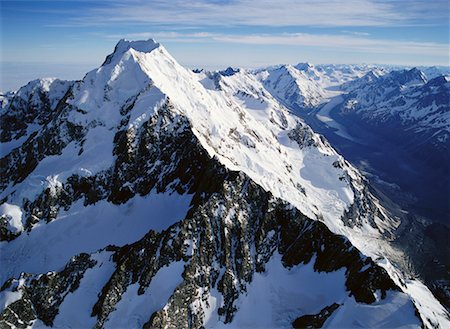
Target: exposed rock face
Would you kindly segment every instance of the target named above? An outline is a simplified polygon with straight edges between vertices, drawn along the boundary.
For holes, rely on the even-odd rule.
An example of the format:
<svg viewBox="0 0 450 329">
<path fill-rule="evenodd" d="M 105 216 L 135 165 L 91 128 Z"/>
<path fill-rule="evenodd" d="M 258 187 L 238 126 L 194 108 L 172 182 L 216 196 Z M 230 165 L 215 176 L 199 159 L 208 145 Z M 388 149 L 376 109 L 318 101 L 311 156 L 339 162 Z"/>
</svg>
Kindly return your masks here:
<svg viewBox="0 0 450 329">
<path fill-rule="evenodd" d="M 328 317 L 332 315 L 332 314 L 340 305 L 335 303 L 322 309 L 318 314 L 312 315 L 305 315 L 298 318 L 292 323 L 293 328 L 306 328 L 308 329 L 321 328 Z"/>
<path fill-rule="evenodd" d="M 27 328 L 34 323 L 33 322 L 37 318 L 31 302 L 28 298 L 22 298 L 10 304 L 2 313 L 0 319 L 0 326 L 3 328 Z"/>
<path fill-rule="evenodd" d="M 151 315 L 146 326 L 175 328 L 186 327 L 202 328 L 205 309 L 200 306 L 193 310 L 192 305 L 201 298 L 200 291 L 207 295 L 210 289 L 216 288 L 223 296 L 223 304 L 217 311 L 225 323 L 231 322 L 237 309 L 235 303 L 238 297 L 245 292 L 255 272 L 264 272 L 266 263 L 275 252 L 281 253 L 283 264 L 288 268 L 312 261 L 317 272 L 332 272 L 346 267 L 346 288 L 359 303 L 375 303 L 375 291 L 380 290 L 383 299 L 387 290 L 399 290 L 384 270 L 379 267 L 369 258 L 363 257 L 345 238 L 332 234 L 322 223 L 308 219 L 297 210 L 274 198 L 242 174 L 230 172 L 215 164 L 200 179 L 191 210 L 186 219 L 161 233 L 151 231 L 141 240 L 121 248 L 109 247 L 117 268 L 104 287 L 92 311 L 92 315 L 97 317 L 96 327 L 102 327 L 122 295 L 132 283 L 139 283 L 138 294 L 143 294 L 159 269 L 173 262 L 182 261 L 186 263 L 183 275 L 183 282 L 176 289 L 163 310 Z M 3 313 L 4 323 L 8 323 L 17 304 L 29 305 L 16 315 L 22 321 L 37 318 L 50 326 L 65 295 L 76 290 L 85 270 L 96 264 L 85 253 L 73 259 L 61 272 L 45 274 L 36 278 L 23 274 L 27 278 L 19 289 L 23 291 L 23 297 L 6 308 Z"/>
<path fill-rule="evenodd" d="M 275 252 L 281 254 L 284 267 L 290 268 L 313 261 L 317 272 L 330 272 L 346 268 L 346 290 L 360 303 L 375 303 L 375 292 L 380 291 L 383 299 L 387 290 L 400 290 L 384 271 L 369 258 L 365 258 L 343 237 L 332 234 L 323 223 L 309 219 L 291 206 L 273 197 L 243 174 L 229 171 L 205 153 L 190 130 L 187 120 L 171 114 L 167 103 L 137 132 L 135 144 L 126 139 L 127 131 L 120 131 L 116 136 L 116 151 L 118 155 L 114 168 L 89 179 L 73 176 L 53 195 L 48 189 L 29 207 L 44 220 L 52 220 L 51 208 L 57 214 L 59 207 L 67 207 L 76 200 L 84 197 L 84 204 L 91 204 L 105 197 L 113 203 L 124 202 L 138 193 L 145 194 L 154 188 L 160 191 L 172 189 L 177 193 L 194 192 L 191 208 L 185 219 L 162 232 L 149 231 L 141 240 L 123 247 L 109 247 L 116 269 L 103 288 L 92 310 L 92 316 L 97 318 L 96 327 L 102 328 L 130 285 L 139 284 L 138 294 L 144 294 L 156 273 L 162 268 L 178 261 L 185 262 L 182 282 L 174 291 L 164 308 L 150 315 L 145 327 L 199 328 L 203 326 L 207 305 L 202 301 L 212 289 L 216 289 L 223 295 L 223 303 L 216 311 L 224 323 L 231 323 L 237 310 L 236 301 L 246 290 L 255 272 L 262 273 L 268 261 Z M 9 305 L 2 313 L 4 327 L 30 323 L 37 318 L 47 325 L 51 325 L 65 296 L 76 290 L 85 271 L 96 264 L 87 254 L 81 254 L 68 263 L 62 271 L 38 276 L 23 273 L 24 282 L 20 286 L 5 288 L 21 290 L 22 298 Z M 161 126 L 172 127 L 162 131 Z"/>
<path fill-rule="evenodd" d="M 67 120 L 68 113 L 74 109 L 65 102 L 70 95 L 69 90 L 58 103 L 51 116 L 46 116 L 44 123 L 46 127 L 42 130 L 37 130 L 31 133 L 26 140 L 21 146 L 14 149 L 8 154 L 0 159 L 1 168 L 0 175 L 0 185 L 1 189 L 5 189 L 10 183 L 15 184 L 24 180 L 36 167 L 41 160 L 48 156 L 59 155 L 66 145 L 73 141 L 81 142 L 82 137 L 87 128 L 75 125 Z M 44 111 L 51 112 L 51 110 L 44 105 L 41 109 L 35 110 L 34 114 Z M 23 116 L 18 116 L 18 121 L 23 122 Z"/>
<path fill-rule="evenodd" d="M 26 229 L 30 229 L 41 220 L 48 222 L 55 218 L 60 209 L 68 209 L 72 203 L 84 196 L 84 206 L 89 205 L 104 199 L 116 204 L 124 203 L 135 195 L 147 195 L 153 188 L 158 192 L 163 192 L 167 189 L 174 190 L 181 194 L 186 193 L 190 190 L 195 191 L 196 187 L 193 178 L 204 170 L 204 157 L 206 153 L 200 146 L 193 141 L 193 136 L 189 129 L 189 121 L 169 111 L 170 101 L 162 106 L 151 120 L 142 126 L 138 132 L 131 129 L 118 130 L 114 138 L 114 153 L 117 157 L 113 167 L 103 171 L 94 176 L 84 177 L 75 174 L 67 178 L 67 182 L 55 188 L 47 188 L 32 201 L 28 200 L 24 202 Z M 1 177 L 9 181 L 18 182 L 24 177 L 37 165 L 38 161 L 46 156 L 53 155 L 74 139 L 81 142 L 85 132 L 74 133 L 66 130 L 67 125 L 61 120 L 56 120 L 43 133 L 36 136 L 20 148 L 15 150 L 2 160 L 6 165 L 1 167 L 6 173 Z M 2 236 L 5 240 L 15 238 L 5 232 Z M 43 145 L 50 152 L 40 151 L 39 145 Z M 21 175 L 16 178 L 14 174 Z"/>
<path fill-rule="evenodd" d="M 85 271 L 95 265 L 95 261 L 91 260 L 88 254 L 81 254 L 72 258 L 61 272 L 50 272 L 46 274 L 38 275 L 24 274 L 17 280 L 10 280 L 1 290 L 10 289 L 13 291 L 18 291 L 22 294 L 22 298 L 12 303 L 2 312 L 0 320 L 0 326 L 6 328 L 27 328 L 37 318 L 42 321 L 45 325 L 51 326 L 61 304 L 67 294 L 72 293 L 78 288 L 81 280 Z"/>
<path fill-rule="evenodd" d="M 1 105 L 0 118 L 1 128 L 0 141 L 3 143 L 19 138 L 27 134 L 27 129 L 30 125 L 43 126 L 53 119 L 56 106 L 59 101 L 63 97 L 73 84 L 72 82 L 55 79 L 44 79 L 32 81 L 15 93 L 6 96 Z"/>
</svg>

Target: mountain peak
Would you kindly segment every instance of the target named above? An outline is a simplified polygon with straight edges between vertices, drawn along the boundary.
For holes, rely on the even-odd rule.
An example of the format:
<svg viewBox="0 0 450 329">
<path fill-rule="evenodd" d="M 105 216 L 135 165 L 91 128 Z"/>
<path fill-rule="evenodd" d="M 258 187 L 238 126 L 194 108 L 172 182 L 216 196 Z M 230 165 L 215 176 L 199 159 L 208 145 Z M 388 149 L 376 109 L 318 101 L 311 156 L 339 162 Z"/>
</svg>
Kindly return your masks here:
<svg viewBox="0 0 450 329">
<path fill-rule="evenodd" d="M 130 41 L 125 39 L 119 40 L 114 49 L 113 53 L 109 54 L 102 65 L 103 66 L 111 63 L 112 59 L 120 56 L 130 49 L 133 49 L 140 52 L 148 53 L 157 48 L 161 45 L 151 38 L 147 40 Z"/>
<path fill-rule="evenodd" d="M 314 68 L 313 64 L 312 64 L 308 62 L 303 62 L 305 63 L 299 63 L 294 67 L 296 68 L 300 71 L 306 71 L 310 69 Z"/>
<path fill-rule="evenodd" d="M 240 69 L 238 68 L 235 69 L 231 67 L 229 67 L 226 69 L 218 72 L 223 76 L 231 76 L 235 74 L 236 73 L 240 72 Z"/>
<path fill-rule="evenodd" d="M 156 48 L 160 46 L 160 44 L 155 41 L 155 40 L 151 38 L 147 40 L 130 41 L 125 39 L 120 39 L 115 48 L 115 50 L 120 52 L 124 52 L 131 48 L 137 50 L 135 51 L 144 52 L 149 52 Z"/>
<path fill-rule="evenodd" d="M 411 84 L 423 84 L 427 82 L 427 79 L 424 73 L 420 70 L 414 67 L 413 69 L 407 70 L 407 69 L 399 71 L 393 71 L 391 74 L 398 82 L 404 85 Z"/>
<path fill-rule="evenodd" d="M 449 82 L 450 82 L 450 76 L 440 75 L 428 81 L 427 86 L 438 87 L 443 86 Z"/>
</svg>

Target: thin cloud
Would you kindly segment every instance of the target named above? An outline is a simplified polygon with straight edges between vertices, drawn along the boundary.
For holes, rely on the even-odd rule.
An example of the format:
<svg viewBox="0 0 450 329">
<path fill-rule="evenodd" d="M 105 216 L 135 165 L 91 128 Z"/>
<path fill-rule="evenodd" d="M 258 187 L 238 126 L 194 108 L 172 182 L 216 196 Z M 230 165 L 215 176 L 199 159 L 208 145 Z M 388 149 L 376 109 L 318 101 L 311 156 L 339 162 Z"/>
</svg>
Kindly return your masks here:
<svg viewBox="0 0 450 329">
<path fill-rule="evenodd" d="M 336 49 L 340 51 L 355 51 L 368 53 L 422 55 L 442 57 L 448 56 L 449 44 L 445 44 L 430 42 L 422 42 L 400 41 L 370 38 L 363 35 L 336 35 L 322 34 L 300 33 L 264 34 L 228 34 L 201 32 L 195 33 L 163 32 L 143 32 L 120 35 L 120 34 L 105 35 L 106 37 L 114 39 L 124 38 L 131 39 L 143 39 L 154 38 L 161 41 L 184 42 L 219 42 L 252 45 L 276 45 L 291 46 L 314 47 L 332 49 Z"/>
<path fill-rule="evenodd" d="M 182 33 L 171 31 L 161 31 L 157 32 L 140 32 L 136 33 L 116 34 L 109 34 L 104 36 L 110 39 L 117 40 L 123 38 L 131 40 L 138 39 L 151 39 L 149 38 L 157 39 L 161 39 L 169 40 L 190 38 L 199 39 L 213 39 L 222 34 L 218 34 L 206 32 Z"/>
<path fill-rule="evenodd" d="M 358 37 L 331 35 L 323 35 L 300 33 L 293 34 L 273 35 L 246 35 L 244 36 L 238 35 L 217 37 L 216 40 L 224 42 L 266 45 L 281 45 L 304 46 L 308 46 L 354 50 L 362 52 L 372 52 L 388 54 L 419 54 L 431 56 L 444 56 L 448 55 L 449 45 L 427 42 L 396 41 L 379 39 L 373 39 Z"/>
<path fill-rule="evenodd" d="M 57 24 L 53 26 L 104 26 L 116 24 L 124 24 L 137 25 L 141 24 L 166 25 L 175 24 L 179 26 L 183 25 L 222 26 L 267 26 L 271 27 L 294 26 L 389 26 L 408 23 L 409 17 L 406 10 L 398 11 L 393 2 L 374 0 L 349 0 L 345 1 L 331 0 L 280 0 L 276 1 L 266 0 L 258 0 L 212 1 L 198 0 L 187 1 L 175 0 L 171 1 L 153 0 L 155 1 L 114 2 L 109 6 L 95 6 L 71 19 L 67 23 Z"/>
<path fill-rule="evenodd" d="M 368 36 L 371 34 L 367 32 L 354 31 L 350 31 L 344 30 L 340 32 L 351 35 L 362 36 Z"/>
</svg>

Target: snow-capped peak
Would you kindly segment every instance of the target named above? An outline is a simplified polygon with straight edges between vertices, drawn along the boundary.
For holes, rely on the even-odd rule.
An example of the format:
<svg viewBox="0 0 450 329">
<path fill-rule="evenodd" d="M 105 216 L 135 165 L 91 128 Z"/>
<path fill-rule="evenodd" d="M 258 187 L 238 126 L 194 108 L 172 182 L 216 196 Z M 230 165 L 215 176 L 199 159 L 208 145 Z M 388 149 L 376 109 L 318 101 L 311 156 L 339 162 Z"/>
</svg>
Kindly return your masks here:
<svg viewBox="0 0 450 329">
<path fill-rule="evenodd" d="M 299 63 L 295 66 L 298 70 L 302 71 L 306 71 L 310 69 L 314 68 L 313 64 L 309 63 L 310 62 L 306 62 L 304 63 Z"/>
<path fill-rule="evenodd" d="M 130 49 L 133 49 L 140 52 L 148 53 L 157 48 L 161 45 L 151 38 L 147 40 L 134 41 L 130 41 L 125 39 L 121 39 L 116 45 L 114 50 L 111 54 L 106 57 L 105 61 L 101 66 L 111 63 L 115 59 L 119 58 L 126 52 Z"/>
<path fill-rule="evenodd" d="M 223 76 L 229 76 L 233 75 L 241 70 L 238 67 L 237 69 L 230 67 L 229 67 L 226 69 L 218 72 Z"/>
<path fill-rule="evenodd" d="M 230 169 L 244 172 L 261 186 L 298 207 L 303 213 L 313 218 L 322 217 L 329 222 L 340 221 L 341 216 L 353 201 L 353 192 L 347 180 L 341 178 L 347 174 L 332 164 L 343 160 L 334 151 L 321 143 L 320 139 L 294 118 L 286 119 L 287 110 L 276 108 L 276 101 L 271 98 L 261 83 L 240 72 L 223 77 L 230 87 L 220 91 L 207 89 L 200 83 L 198 75 L 178 64 L 165 48 L 152 40 L 132 42 L 122 40 L 118 43 L 114 52 L 109 57 L 108 63 L 88 73 L 80 84 L 74 87 L 73 97 L 66 102 L 79 110 L 70 112 L 68 119 L 73 125 L 96 127 L 83 143 L 83 152 L 79 159 L 86 157 L 83 167 L 94 173 L 107 167 L 112 159 L 105 154 L 103 163 L 92 162 L 91 152 L 112 154 L 114 131 L 121 126 L 125 115 L 128 128 L 139 129 L 145 118 L 151 117 L 168 98 L 175 113 L 183 115 L 191 122 L 193 131 L 205 149 Z M 282 69 L 291 84 L 300 84 L 306 80 L 292 65 Z M 322 147 L 299 147 L 292 134 L 305 134 L 313 139 L 304 144 L 318 144 Z M 234 81 L 233 76 L 247 86 L 248 97 L 234 94 L 231 89 L 238 81 Z M 319 161 L 324 171 L 319 175 L 315 174 Z M 323 193 L 324 186 L 333 191 L 329 194 Z M 313 92 L 305 86 L 305 94 Z M 64 173 L 59 177 L 67 177 L 69 173 Z M 271 159 L 281 159 L 275 164 Z M 102 136 L 101 143 L 96 136 Z M 330 204 L 334 207 L 328 210 Z M 306 199 L 302 191 L 307 194 Z"/>
<path fill-rule="evenodd" d="M 287 99 L 291 103 L 295 104 L 296 109 L 300 110 L 318 105 L 325 98 L 325 92 L 318 82 L 319 78 L 317 74 L 312 66 L 305 70 L 301 70 L 291 65 L 284 65 L 280 67 L 269 71 L 263 78 L 263 82 L 267 90 L 285 103 Z"/>
<path fill-rule="evenodd" d="M 420 70 L 416 68 L 413 68 L 409 70 L 398 71 L 394 71 L 391 73 L 393 78 L 397 80 L 400 84 L 404 85 L 408 85 L 423 84 L 427 82 L 427 79 L 425 74 Z"/>
</svg>

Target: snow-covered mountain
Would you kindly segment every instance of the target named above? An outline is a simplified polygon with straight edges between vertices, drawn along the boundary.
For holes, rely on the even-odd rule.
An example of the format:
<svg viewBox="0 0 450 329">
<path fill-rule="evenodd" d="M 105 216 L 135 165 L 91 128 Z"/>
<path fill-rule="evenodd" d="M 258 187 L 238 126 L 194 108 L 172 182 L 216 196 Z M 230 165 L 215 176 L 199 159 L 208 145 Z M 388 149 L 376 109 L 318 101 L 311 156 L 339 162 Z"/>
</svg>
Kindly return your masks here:
<svg viewBox="0 0 450 329">
<path fill-rule="evenodd" d="M 398 125 L 402 125 L 405 131 L 421 137 L 425 141 L 438 145 L 448 144 L 450 135 L 450 76 L 441 75 L 428 81 L 424 73 L 417 69 L 393 71 L 388 74 L 379 76 L 372 72 L 362 78 L 352 82 L 346 87 L 349 92 L 343 105 L 344 112 L 356 112 L 366 121 L 374 125 L 393 125 L 393 129 L 397 129 Z"/>
<path fill-rule="evenodd" d="M 1 118 L 18 124 L 2 125 L 0 248 L 0 302 L 2 327 L 205 327 L 402 327 L 447 327 L 449 323 L 447 312 L 424 285 L 403 272 L 402 253 L 389 244 L 400 222 L 382 206 L 361 174 L 299 118 L 291 114 L 278 100 L 287 95 L 303 100 L 298 93 L 280 95 L 273 92 L 277 85 L 300 87 L 299 81 L 307 78 L 304 69 L 284 66 L 272 72 L 255 73 L 242 70 L 194 73 L 180 66 L 164 47 L 152 40 L 132 42 L 121 40 L 99 68 L 87 73 L 81 81 L 38 80 L 13 93 L 2 96 Z M 309 100 L 315 99 L 313 87 Z"/>
<path fill-rule="evenodd" d="M 297 69 L 308 73 L 303 81 L 305 85 L 322 87 L 323 97 L 315 106 L 304 107 L 303 97 L 289 97 L 289 95 L 309 95 L 293 84 L 277 84 L 275 89 L 266 88 L 293 113 L 303 118 L 318 132 L 324 134 L 347 159 L 366 173 L 375 187 L 401 205 L 407 215 L 402 215 L 404 228 L 397 231 L 398 239 L 410 255 L 415 267 L 430 286 L 435 287 L 434 292 L 448 308 L 450 303 L 448 272 L 450 268 L 450 250 L 442 247 L 442 239 L 431 232 L 439 232 L 439 236 L 446 236 L 448 221 L 450 217 L 450 174 L 449 170 L 450 154 L 449 126 L 450 113 L 448 68 L 429 67 L 411 68 L 387 66 L 323 65 L 316 66 L 306 63 L 297 65 Z M 277 67 L 259 71 L 255 74 L 260 77 L 259 72 L 270 71 Z M 409 243 L 411 239 L 422 240 L 416 244 Z"/>
<path fill-rule="evenodd" d="M 338 94 L 346 94 L 350 92 L 358 92 L 361 98 L 368 97 L 372 102 L 385 101 L 381 98 L 394 97 L 394 90 L 402 90 L 403 94 L 413 94 L 418 98 L 419 92 L 410 91 L 407 87 L 417 86 L 437 78 L 441 80 L 449 74 L 448 69 L 435 67 L 408 68 L 384 65 L 315 65 L 308 63 L 300 63 L 294 66 L 290 65 L 282 65 L 260 69 L 253 72 L 271 94 L 290 109 L 294 111 L 311 110 L 327 103 L 329 99 Z M 416 104 L 408 104 L 411 109 Z"/>
<path fill-rule="evenodd" d="M 65 94 L 71 86 L 72 82 L 46 78 L 32 81 L 25 86 L 21 88 L 16 92 L 11 92 L 4 95 L 0 95 L 0 122 L 1 128 L 0 141 L 2 145 L 0 152 L 1 156 L 6 155 L 9 151 L 23 143 L 28 137 L 40 129 L 51 120 L 54 112 L 59 101 Z"/>
<path fill-rule="evenodd" d="M 449 69 L 436 67 L 422 68 L 425 72 L 415 68 L 409 69 L 391 66 L 357 65 L 314 65 L 307 63 L 301 63 L 295 66 L 285 65 L 259 70 L 254 73 L 272 95 L 293 113 L 303 118 L 317 130 L 325 134 L 328 127 L 340 137 L 345 139 L 344 144 L 349 141 L 364 144 L 371 143 L 366 133 L 376 136 L 374 144 L 384 143 L 398 145 L 404 153 L 409 154 L 418 165 L 412 164 L 413 168 L 407 170 L 419 173 L 425 171 L 421 166 L 430 166 L 444 177 L 449 175 L 447 164 L 450 160 L 450 76 L 445 73 Z M 449 194 L 448 180 L 440 187 L 441 194 Z M 448 212 L 441 209 L 436 217 Z M 428 200 L 426 208 L 431 207 Z M 351 130 L 356 136 L 351 136 Z M 394 181 L 397 175 L 393 173 Z"/>
<path fill-rule="evenodd" d="M 383 75 L 388 69 L 384 67 L 375 67 L 371 65 L 314 65 L 310 63 L 300 63 L 294 66 L 290 65 L 283 65 L 256 70 L 252 73 L 261 81 L 266 89 L 280 102 L 286 106 L 292 111 L 299 113 L 313 109 L 324 104 L 340 90 L 341 86 L 359 79 L 371 72 L 376 72 Z"/>
<path fill-rule="evenodd" d="M 312 69 L 307 68 L 304 70 L 300 70 L 296 67 L 289 65 L 283 65 L 277 68 L 268 70 L 264 70 L 258 73 L 259 78 L 263 81 L 265 88 L 281 102 L 284 103 L 288 102 L 291 104 L 295 104 L 296 109 L 300 110 L 316 106 L 324 100 L 325 96 L 325 92 L 320 84 L 321 83 L 314 78 L 319 78 Z"/>
</svg>

